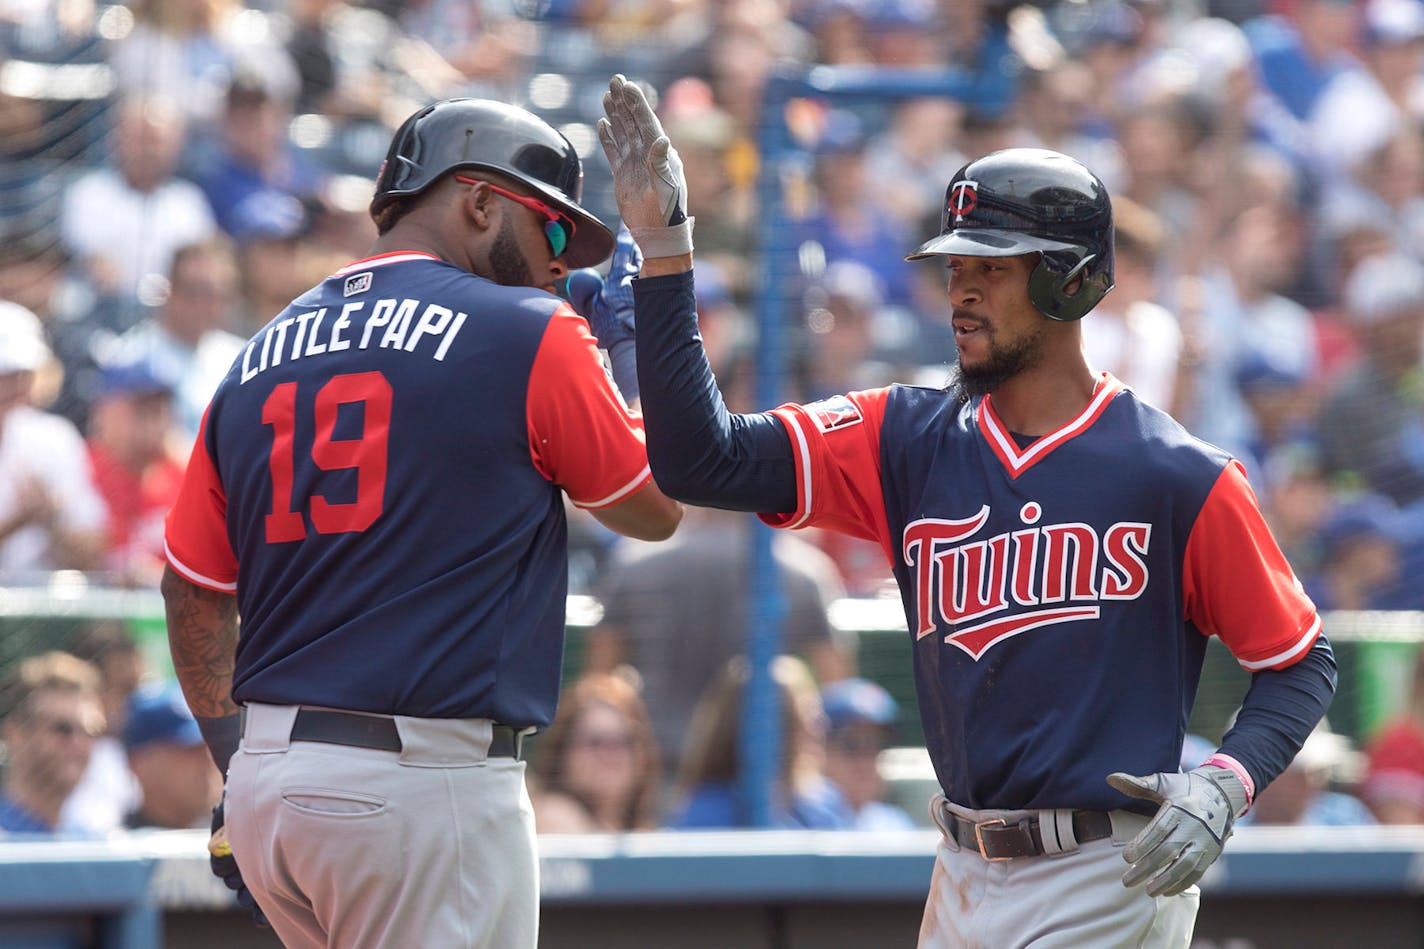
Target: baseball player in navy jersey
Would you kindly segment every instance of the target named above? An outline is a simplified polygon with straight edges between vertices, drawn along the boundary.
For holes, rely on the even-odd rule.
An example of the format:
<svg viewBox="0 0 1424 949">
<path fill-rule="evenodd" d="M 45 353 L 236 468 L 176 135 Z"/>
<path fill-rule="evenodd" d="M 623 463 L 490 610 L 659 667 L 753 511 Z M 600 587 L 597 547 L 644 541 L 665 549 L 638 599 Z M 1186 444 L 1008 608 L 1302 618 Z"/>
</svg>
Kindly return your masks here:
<svg viewBox="0 0 1424 949">
<path fill-rule="evenodd" d="M 1086 362 L 1078 323 L 1113 286 L 1111 203 L 1099 178 L 1068 156 L 1037 149 L 1006 149 L 969 162 L 949 183 L 940 232 L 911 256 L 944 264 L 958 357 L 954 379 L 943 389 L 895 385 L 759 414 L 727 414 L 698 342 L 692 279 L 692 225 L 680 163 L 638 87 L 614 77 L 599 130 L 622 214 L 646 256 L 635 283 L 639 367 L 650 460 L 661 489 L 687 502 L 750 511 L 778 528 L 816 525 L 880 542 L 898 581 L 911 638 L 919 709 L 942 792 L 931 807 L 942 837 L 920 933 L 921 947 L 1188 946 L 1198 905 L 1197 884 L 1253 798 L 1295 755 L 1333 695 L 1336 667 L 1317 615 L 1262 519 L 1240 465 Z M 1235 723 L 1205 765 L 1182 774 L 1177 763 L 1208 643 L 1216 635 L 1253 676 Z"/>
<path fill-rule="evenodd" d="M 580 205 L 581 161 L 564 136 L 523 109 L 477 99 L 436 102 L 411 116 L 395 134 L 370 207 L 379 235 L 371 256 L 344 267 L 299 297 L 248 342 L 211 400 L 166 532 L 168 568 L 162 585 L 177 676 L 227 779 L 224 804 L 215 820 L 214 869 L 268 920 L 287 947 L 535 947 L 539 889 L 532 814 L 524 782 L 521 739 L 554 717 L 564 633 L 567 573 L 564 495 L 618 533 L 656 541 L 674 532 L 682 512 L 651 480 L 640 424 L 606 374 L 589 324 L 552 291 L 572 268 L 590 268 L 615 250 L 614 236 Z M 588 295 L 598 331 L 626 343 L 626 323 L 599 291 Z M 631 267 L 631 240 L 613 255 L 614 282 Z"/>
</svg>

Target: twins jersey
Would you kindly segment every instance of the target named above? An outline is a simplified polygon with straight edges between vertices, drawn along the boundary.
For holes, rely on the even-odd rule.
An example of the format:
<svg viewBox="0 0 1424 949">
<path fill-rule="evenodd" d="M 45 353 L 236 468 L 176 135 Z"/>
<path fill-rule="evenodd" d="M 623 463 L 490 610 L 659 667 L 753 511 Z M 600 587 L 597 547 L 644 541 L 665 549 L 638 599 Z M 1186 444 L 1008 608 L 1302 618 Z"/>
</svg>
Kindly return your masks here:
<svg viewBox="0 0 1424 949">
<path fill-rule="evenodd" d="M 943 391 L 898 385 L 774 411 L 790 434 L 798 479 L 798 511 L 762 517 L 776 527 L 815 525 L 879 541 L 891 561 L 909 625 L 919 708 L 933 765 L 948 799 L 974 809 L 1071 808 L 1109 810 L 1126 804 L 1104 781 L 1109 772 L 1175 772 L 1208 640 L 1217 635 L 1246 670 L 1281 669 L 1305 655 L 1321 631 L 1318 615 L 1268 531 L 1238 462 L 1192 436 L 1104 372 L 1082 414 L 1058 430 L 1031 440 L 1009 433 L 994 412 L 991 395 L 966 403 Z"/>
<path fill-rule="evenodd" d="M 402 251 L 349 265 L 302 296 L 249 341 L 212 398 L 166 530 L 166 553 L 172 569 L 199 586 L 236 593 L 241 624 L 232 696 L 240 703 L 307 704 L 422 717 L 481 717 L 519 726 L 549 724 L 557 699 L 565 621 L 567 553 L 563 492 L 578 506 L 593 509 L 617 503 L 650 481 L 640 417 L 630 414 L 605 372 L 587 325 L 565 302 L 539 290 L 499 286 L 426 254 Z"/>
</svg>

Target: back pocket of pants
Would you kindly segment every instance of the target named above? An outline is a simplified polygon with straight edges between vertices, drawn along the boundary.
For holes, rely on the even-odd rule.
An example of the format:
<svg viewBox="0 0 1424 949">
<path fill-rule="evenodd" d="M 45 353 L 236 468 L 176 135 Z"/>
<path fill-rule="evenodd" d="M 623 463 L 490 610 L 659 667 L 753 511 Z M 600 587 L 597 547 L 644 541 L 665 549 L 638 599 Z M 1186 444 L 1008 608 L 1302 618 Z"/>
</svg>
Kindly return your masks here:
<svg viewBox="0 0 1424 949">
<path fill-rule="evenodd" d="M 340 789 L 312 787 L 292 787 L 283 790 L 282 797 L 284 805 L 307 814 L 341 817 L 359 817 L 376 815 L 384 811 L 387 803 L 384 798 Z"/>
</svg>

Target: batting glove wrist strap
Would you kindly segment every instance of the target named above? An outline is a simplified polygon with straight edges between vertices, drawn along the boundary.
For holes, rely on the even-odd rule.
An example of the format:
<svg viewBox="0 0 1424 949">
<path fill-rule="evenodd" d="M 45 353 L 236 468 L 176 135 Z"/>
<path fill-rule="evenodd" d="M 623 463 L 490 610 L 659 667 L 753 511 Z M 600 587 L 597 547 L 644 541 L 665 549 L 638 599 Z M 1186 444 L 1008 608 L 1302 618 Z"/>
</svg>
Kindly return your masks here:
<svg viewBox="0 0 1424 949">
<path fill-rule="evenodd" d="M 1238 816 L 1246 807 L 1247 794 L 1239 778 L 1229 769 L 1207 765 L 1184 773 L 1157 773 L 1141 777 L 1117 772 L 1106 779 L 1113 788 L 1131 797 L 1154 802 L 1160 806 L 1153 820 L 1124 848 L 1123 857 L 1130 866 L 1123 877 L 1123 885 L 1132 887 L 1145 882 L 1149 897 L 1177 895 L 1196 883 L 1220 854 Z"/>
<path fill-rule="evenodd" d="M 681 223 L 673 226 L 631 228 L 632 236 L 645 258 L 672 257 L 693 253 L 692 233 L 695 218 L 689 217 Z"/>
</svg>

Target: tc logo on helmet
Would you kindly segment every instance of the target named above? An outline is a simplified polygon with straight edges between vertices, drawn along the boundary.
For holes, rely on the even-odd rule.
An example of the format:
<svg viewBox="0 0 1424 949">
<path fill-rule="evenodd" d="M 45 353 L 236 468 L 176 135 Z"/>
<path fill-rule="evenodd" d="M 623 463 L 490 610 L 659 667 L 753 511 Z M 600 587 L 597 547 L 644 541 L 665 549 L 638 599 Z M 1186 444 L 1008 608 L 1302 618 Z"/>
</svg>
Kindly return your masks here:
<svg viewBox="0 0 1424 949">
<path fill-rule="evenodd" d="M 955 223 L 962 222 L 965 216 L 970 214 L 974 209 L 977 203 L 977 181 L 963 180 L 952 184 L 948 211 L 953 214 Z"/>
</svg>

